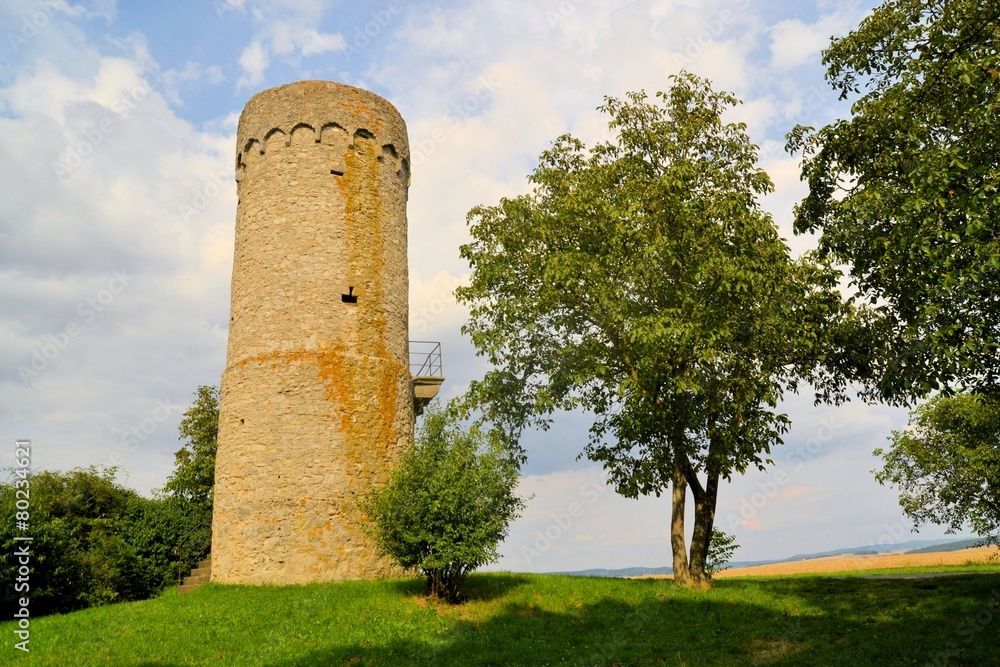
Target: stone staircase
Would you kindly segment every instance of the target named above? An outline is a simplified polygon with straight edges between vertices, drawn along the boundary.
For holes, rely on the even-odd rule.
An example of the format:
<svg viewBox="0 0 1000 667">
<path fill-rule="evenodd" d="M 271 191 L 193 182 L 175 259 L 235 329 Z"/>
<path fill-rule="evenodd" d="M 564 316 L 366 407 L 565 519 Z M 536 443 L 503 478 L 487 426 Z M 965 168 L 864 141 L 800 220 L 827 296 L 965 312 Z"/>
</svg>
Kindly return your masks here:
<svg viewBox="0 0 1000 667">
<path fill-rule="evenodd" d="M 211 569 L 211 553 L 207 558 L 199 562 L 197 568 L 193 569 L 187 577 L 185 577 L 182 583 L 179 587 L 179 594 L 184 594 L 189 592 L 210 581 Z"/>
</svg>

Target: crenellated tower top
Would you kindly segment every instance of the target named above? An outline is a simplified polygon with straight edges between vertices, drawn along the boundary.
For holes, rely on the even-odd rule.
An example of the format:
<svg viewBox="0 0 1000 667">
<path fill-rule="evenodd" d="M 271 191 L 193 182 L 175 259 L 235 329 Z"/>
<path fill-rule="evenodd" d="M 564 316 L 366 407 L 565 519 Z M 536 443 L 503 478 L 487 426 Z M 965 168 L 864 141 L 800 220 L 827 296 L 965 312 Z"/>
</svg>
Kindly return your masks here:
<svg viewBox="0 0 1000 667">
<path fill-rule="evenodd" d="M 408 183 L 410 162 L 406 127 L 397 109 L 388 101 L 372 92 L 344 84 L 326 81 L 307 80 L 265 90 L 251 97 L 240 118 L 237 135 L 236 180 L 240 184 L 248 169 L 262 156 L 287 147 L 316 145 L 327 152 L 335 174 L 338 166 L 346 168 L 345 153 L 361 139 L 370 144 L 378 153 L 378 160 Z"/>
</svg>

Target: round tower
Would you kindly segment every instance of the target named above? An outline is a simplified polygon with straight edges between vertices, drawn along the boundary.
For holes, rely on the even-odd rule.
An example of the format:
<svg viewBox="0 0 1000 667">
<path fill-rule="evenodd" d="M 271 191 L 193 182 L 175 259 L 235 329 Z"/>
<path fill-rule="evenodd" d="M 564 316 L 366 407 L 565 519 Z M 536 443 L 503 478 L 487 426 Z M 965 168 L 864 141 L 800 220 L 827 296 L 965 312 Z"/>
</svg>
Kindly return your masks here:
<svg viewBox="0 0 1000 667">
<path fill-rule="evenodd" d="M 406 211 L 409 149 L 404 121 L 390 103 L 371 92 L 333 82 L 304 81 L 263 91 L 250 99 L 240 118 L 237 136 L 236 171 L 238 197 L 227 366 L 222 379 L 212 541 L 212 580 L 225 583 L 293 583 L 386 576 L 399 573 L 362 532 L 357 500 L 375 484 L 382 482 L 401 449 L 413 437 L 413 402 L 407 351 L 408 292 Z"/>
</svg>

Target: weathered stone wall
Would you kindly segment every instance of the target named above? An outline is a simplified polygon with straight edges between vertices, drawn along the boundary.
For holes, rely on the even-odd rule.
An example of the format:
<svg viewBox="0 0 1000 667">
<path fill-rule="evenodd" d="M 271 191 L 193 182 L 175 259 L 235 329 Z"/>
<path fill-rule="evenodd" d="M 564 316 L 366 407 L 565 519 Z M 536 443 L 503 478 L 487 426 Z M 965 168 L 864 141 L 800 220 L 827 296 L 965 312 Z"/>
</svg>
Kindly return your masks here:
<svg viewBox="0 0 1000 667">
<path fill-rule="evenodd" d="M 292 583 L 385 576 L 398 573 L 362 533 L 356 499 L 384 478 L 400 450 L 412 438 L 413 414 L 407 347 L 408 286 L 406 209 L 409 153 L 405 124 L 393 105 L 371 92 L 331 82 L 305 81 L 260 92 L 249 101 L 238 123 L 236 171 L 239 191 L 227 366 L 222 379 L 212 547 L 212 581 L 229 583 Z"/>
</svg>

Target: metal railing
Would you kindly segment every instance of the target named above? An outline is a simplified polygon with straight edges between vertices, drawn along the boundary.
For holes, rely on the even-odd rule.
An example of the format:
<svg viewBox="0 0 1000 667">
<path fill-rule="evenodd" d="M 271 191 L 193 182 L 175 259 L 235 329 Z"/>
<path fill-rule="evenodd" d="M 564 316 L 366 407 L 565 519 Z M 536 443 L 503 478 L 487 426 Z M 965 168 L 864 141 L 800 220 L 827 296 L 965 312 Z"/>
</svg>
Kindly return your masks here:
<svg viewBox="0 0 1000 667">
<path fill-rule="evenodd" d="M 423 341 L 409 341 L 409 365 L 412 377 L 443 377 L 441 346 L 441 342 Z"/>
</svg>

